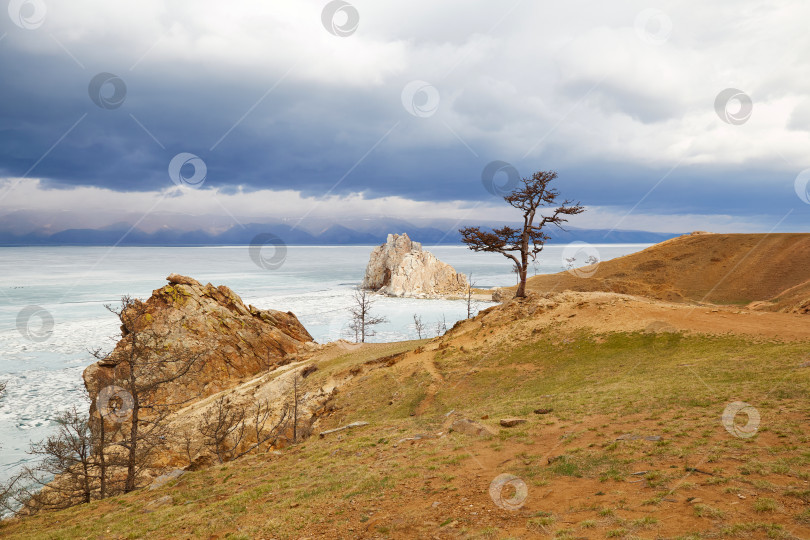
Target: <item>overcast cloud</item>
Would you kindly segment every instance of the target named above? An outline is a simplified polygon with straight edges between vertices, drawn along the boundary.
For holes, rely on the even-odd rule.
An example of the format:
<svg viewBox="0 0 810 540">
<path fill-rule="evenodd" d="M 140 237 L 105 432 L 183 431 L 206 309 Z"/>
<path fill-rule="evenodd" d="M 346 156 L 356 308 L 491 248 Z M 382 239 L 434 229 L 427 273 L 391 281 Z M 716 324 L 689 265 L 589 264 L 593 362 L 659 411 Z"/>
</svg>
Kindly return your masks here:
<svg viewBox="0 0 810 540">
<path fill-rule="evenodd" d="M 93 2 L 84 0 L 13 0 L 0 20 L 0 206 L 7 227 L 12 215 L 27 216 L 20 228 L 99 225 L 144 217 L 144 228 L 166 225 L 165 213 L 191 216 L 225 216 L 233 220 L 394 215 L 401 218 L 466 217 L 508 219 L 502 204 L 481 185 L 481 170 L 494 159 L 512 163 L 524 176 L 541 169 L 557 169 L 561 191 L 593 209 L 572 224 L 582 227 L 736 231 L 806 230 L 810 207 L 797 196 L 793 180 L 810 165 L 810 67 L 809 4 L 803 1 L 625 2 L 444 1 L 351 1 L 360 22 L 345 38 L 331 34 L 321 22 L 326 1 L 234 2 L 186 1 Z M 170 162 L 179 153 L 194 154 L 206 165 L 202 185 L 178 190 L 169 173 Z M 726 88 L 739 89 L 752 104 L 750 117 L 735 99 L 718 115 L 714 100 Z M 102 85 L 94 104 L 87 87 L 100 72 L 119 77 Z M 339 12 L 334 20 L 338 29 L 353 22 Z M 196 170 L 186 164 L 181 175 L 189 179 Z"/>
</svg>

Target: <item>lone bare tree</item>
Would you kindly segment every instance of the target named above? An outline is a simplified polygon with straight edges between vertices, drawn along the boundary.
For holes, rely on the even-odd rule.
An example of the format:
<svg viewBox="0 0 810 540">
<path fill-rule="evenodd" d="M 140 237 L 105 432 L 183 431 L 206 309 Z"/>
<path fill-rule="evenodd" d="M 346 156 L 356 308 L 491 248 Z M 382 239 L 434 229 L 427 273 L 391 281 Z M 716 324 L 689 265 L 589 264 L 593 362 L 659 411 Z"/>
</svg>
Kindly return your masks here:
<svg viewBox="0 0 810 540">
<path fill-rule="evenodd" d="M 444 335 L 447 331 L 447 327 L 446 318 L 443 313 L 441 320 L 437 320 L 436 327 L 436 331 L 437 337 Z"/>
<path fill-rule="evenodd" d="M 125 470 L 123 492 L 130 492 L 136 489 L 140 472 L 149 467 L 151 455 L 155 449 L 164 444 L 166 436 L 166 418 L 175 407 L 189 401 L 191 397 L 173 402 L 171 398 L 170 385 L 190 373 L 204 356 L 204 351 L 193 351 L 170 346 L 169 331 L 155 328 L 145 303 L 125 295 L 121 301 L 121 308 L 106 306 L 108 310 L 117 315 L 121 323 L 122 334 L 126 344 L 117 354 L 94 351 L 93 354 L 97 359 L 116 366 L 105 390 L 111 390 L 105 397 L 106 402 L 99 406 L 100 397 L 96 398 L 96 409 L 99 414 L 99 429 L 106 429 L 108 424 L 125 426 L 113 444 L 123 448 L 123 455 L 112 454 Z M 177 324 L 184 324 L 181 319 Z"/>
<path fill-rule="evenodd" d="M 426 326 L 420 315 L 415 314 L 413 315 L 414 325 L 415 330 L 417 333 L 418 339 L 422 339 L 426 329 Z"/>
<path fill-rule="evenodd" d="M 292 396 L 293 403 L 292 407 L 293 429 L 293 443 L 298 442 L 299 432 L 298 428 L 299 416 L 299 407 L 302 397 L 300 391 L 300 376 L 296 373 L 293 378 L 292 387 L 293 385 Z"/>
<path fill-rule="evenodd" d="M 462 241 L 474 252 L 492 252 L 499 253 L 512 260 L 518 269 L 519 281 L 515 297 L 526 297 L 525 291 L 528 267 L 530 260 L 535 261 L 538 254 L 543 250 L 545 242 L 550 238 L 544 231 L 545 226 L 554 225 L 563 230 L 562 224 L 568 221 L 564 216 L 576 215 L 585 211 L 584 206 L 567 199 L 557 206 L 558 190 L 549 187 L 550 183 L 558 177 L 555 171 L 538 171 L 529 178 L 523 178 L 520 185 L 503 198 L 507 203 L 523 213 L 523 228 L 506 226 L 487 232 L 478 227 L 465 227 L 459 230 L 462 236 Z M 540 214 L 542 208 L 553 208 L 549 215 Z"/>
<path fill-rule="evenodd" d="M 365 343 L 365 338 L 375 335 L 373 327 L 377 325 L 389 321 L 385 316 L 372 316 L 370 312 L 374 301 L 369 290 L 359 287 L 354 290 L 352 306 L 349 309 L 351 320 L 349 327 L 355 334 L 355 342 Z"/>
<path fill-rule="evenodd" d="M 118 456 L 114 453 L 108 457 L 108 451 L 114 444 L 110 444 L 112 440 L 120 436 L 123 426 L 122 424 L 114 422 L 110 425 L 104 415 L 102 414 L 95 418 L 91 416 L 88 419 L 88 424 L 93 435 L 94 447 L 94 452 L 98 468 L 99 490 L 99 498 L 104 499 L 115 492 L 111 487 L 111 476 L 110 472 Z"/>
<path fill-rule="evenodd" d="M 89 417 L 81 413 L 74 407 L 55 418 L 59 431 L 40 442 L 32 444 L 28 453 L 39 458 L 35 465 L 25 466 L 19 474 L 18 482 L 19 486 L 14 496 L 18 504 L 28 513 L 34 513 L 41 510 L 50 510 L 61 509 L 89 502 L 100 497 L 99 484 L 101 470 L 98 465 L 98 458 L 101 448 L 90 428 Z"/>
<path fill-rule="evenodd" d="M 473 293 L 476 283 L 472 279 L 472 274 L 469 275 L 468 282 L 468 289 L 466 295 L 467 319 L 472 318 L 473 314 L 473 310 L 476 306 L 476 303 L 473 299 Z"/>
</svg>

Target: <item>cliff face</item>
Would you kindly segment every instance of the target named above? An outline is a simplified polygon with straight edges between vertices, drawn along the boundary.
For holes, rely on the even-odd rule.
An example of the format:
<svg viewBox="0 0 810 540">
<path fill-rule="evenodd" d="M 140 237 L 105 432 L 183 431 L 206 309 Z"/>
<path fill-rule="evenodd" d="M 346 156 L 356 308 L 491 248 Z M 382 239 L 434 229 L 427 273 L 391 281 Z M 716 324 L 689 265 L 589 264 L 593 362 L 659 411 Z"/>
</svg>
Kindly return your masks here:
<svg viewBox="0 0 810 540">
<path fill-rule="evenodd" d="M 450 295 L 461 295 L 466 293 L 468 287 L 466 278 L 463 274 L 457 273 L 453 267 L 437 259 L 432 253 L 422 250 L 421 244 L 410 239 L 407 234 L 389 234 L 386 243 L 377 247 L 372 251 L 366 271 L 362 287 L 393 296 L 432 297 Z"/>
<path fill-rule="evenodd" d="M 180 403 L 196 397 L 202 398 L 238 384 L 240 380 L 273 367 L 291 362 L 317 348 L 310 335 L 294 314 L 246 306 L 236 294 L 225 286 L 202 285 L 192 278 L 173 274 L 167 278 L 170 284 L 154 291 L 146 302 L 135 301 L 129 309 L 140 311 L 145 335 L 157 342 L 151 345 L 153 350 L 163 349 L 198 357 L 194 369 L 179 379 L 170 383 L 163 391 L 172 398 L 166 401 Z M 125 365 L 120 362 L 132 349 L 133 335 L 123 335 L 110 355 L 103 360 L 90 365 L 84 372 L 84 381 L 93 403 L 101 389 L 122 380 L 127 376 Z"/>
</svg>

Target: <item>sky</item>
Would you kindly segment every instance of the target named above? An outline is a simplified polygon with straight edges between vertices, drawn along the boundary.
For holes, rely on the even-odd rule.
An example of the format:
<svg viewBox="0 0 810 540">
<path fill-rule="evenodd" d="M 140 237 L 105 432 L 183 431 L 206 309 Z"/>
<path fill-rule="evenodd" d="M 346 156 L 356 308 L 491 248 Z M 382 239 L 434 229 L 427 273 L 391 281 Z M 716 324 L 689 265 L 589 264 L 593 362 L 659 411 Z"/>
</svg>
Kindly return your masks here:
<svg viewBox="0 0 810 540">
<path fill-rule="evenodd" d="M 440 3 L 418 0 L 288 1 L 260 2 L 166 1 L 10 0 L 0 22 L 0 229 L 18 233 L 128 223 L 144 228 L 221 228 L 249 222 L 289 221 L 299 223 L 386 216 L 427 223 L 433 219 L 508 220 L 519 217 L 498 196 L 516 179 L 540 170 L 556 170 L 561 196 L 582 202 L 589 210 L 569 222 L 575 227 L 680 232 L 707 230 L 718 232 L 806 231 L 810 222 L 810 33 L 810 3 L 799 1 L 566 2 L 446 0 Z"/>
</svg>

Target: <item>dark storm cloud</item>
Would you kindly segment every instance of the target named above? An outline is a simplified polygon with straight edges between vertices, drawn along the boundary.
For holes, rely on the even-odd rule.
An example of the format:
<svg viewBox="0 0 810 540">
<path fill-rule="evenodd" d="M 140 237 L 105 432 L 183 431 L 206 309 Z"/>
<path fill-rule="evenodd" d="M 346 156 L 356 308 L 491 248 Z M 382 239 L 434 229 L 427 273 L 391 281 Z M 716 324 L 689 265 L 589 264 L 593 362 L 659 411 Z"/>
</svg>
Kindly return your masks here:
<svg viewBox="0 0 810 540">
<path fill-rule="evenodd" d="M 29 174 L 60 184 L 101 186 L 124 191 L 156 190 L 172 185 L 167 170 L 170 159 L 180 151 L 198 154 L 208 166 L 207 187 L 241 185 L 250 188 L 298 189 L 307 194 L 324 193 L 346 175 L 334 193 L 364 191 L 376 195 L 402 195 L 425 199 L 458 198 L 458 189 L 469 188 L 468 197 L 477 198 L 476 187 L 468 185 L 486 163 L 475 158 L 458 142 L 438 147 L 403 146 L 415 130 L 425 129 L 401 107 L 399 94 L 381 92 L 379 88 L 325 88 L 283 80 L 272 92 L 261 98 L 279 80 L 279 74 L 257 75 L 246 81 L 240 73 L 216 73 L 186 65 L 173 72 L 157 73 L 142 67 L 130 72 L 124 64 L 93 66 L 116 75 L 126 83 L 126 97 L 122 106 L 110 110 L 97 107 L 88 94 L 88 85 L 95 73 L 89 66 L 84 70 L 63 58 L 33 56 L 21 61 L 16 51 L 0 48 L 0 63 L 9 74 L 0 89 L 0 176 L 23 176 L 75 123 L 79 122 Z"/>
<path fill-rule="evenodd" d="M 38 177 L 55 186 L 99 186 L 118 191 L 155 191 L 173 186 L 167 170 L 172 157 L 184 151 L 201 157 L 207 167 L 205 186 L 232 190 L 294 189 L 306 196 L 363 192 L 367 197 L 398 196 L 421 201 L 493 200 L 481 183 L 481 172 L 490 160 L 510 161 L 525 177 L 541 167 L 558 169 L 565 194 L 586 204 L 630 208 L 637 204 L 647 213 L 778 213 L 797 203 L 790 184 L 799 170 L 770 155 L 747 156 L 745 150 L 773 134 L 750 126 L 724 126 L 711 109 L 718 83 L 695 90 L 703 66 L 693 66 L 689 43 L 676 44 L 688 51 L 679 57 L 674 41 L 690 22 L 674 15 L 673 42 L 658 50 L 638 39 L 631 26 L 636 11 L 624 8 L 609 16 L 594 10 L 592 27 L 578 17 L 578 8 L 543 14 L 542 24 L 568 39 L 541 40 L 527 22 L 538 17 L 538 8 L 526 6 L 504 19 L 503 26 L 490 34 L 483 31 L 489 16 L 462 17 L 449 27 L 438 22 L 414 26 L 410 36 L 378 7 L 362 6 L 358 33 L 343 39 L 373 39 L 372 51 L 391 46 L 396 50 L 380 57 L 378 71 L 341 79 L 339 69 L 325 77 L 314 76 L 302 52 L 291 47 L 288 60 L 277 50 L 290 44 L 273 39 L 288 21 L 283 13 L 265 27 L 241 29 L 261 35 L 268 53 L 235 49 L 216 58 L 189 45 L 189 54 L 159 47 L 144 57 L 157 41 L 139 37 L 136 24 L 130 32 L 95 35 L 90 31 L 70 41 L 54 26 L 27 32 L 5 20 L 0 27 L 0 72 L 0 177 Z M 423 118 L 410 114 L 402 104 L 401 89 L 420 77 L 434 82 L 441 98 L 436 114 Z M 319 4 L 306 5 L 304 48 L 308 46 L 323 58 L 348 41 L 317 42 L 325 33 L 319 18 Z M 94 103 L 87 91 L 92 78 L 104 72 L 118 76 L 127 87 L 123 103 L 100 107 L 113 88 L 108 83 Z M 191 43 L 202 42 L 211 30 L 195 19 L 185 29 Z M 188 16 L 163 13 L 159 23 L 167 33 Z M 351 54 L 334 60 L 345 69 L 353 67 Z M 450 19 L 461 14 L 447 7 L 440 16 Z M 578 31 L 569 37 L 562 30 L 568 23 Z M 242 61 L 248 52 L 256 56 L 256 62 Z M 211 7 L 199 6 L 191 19 Z M 680 158 L 671 148 L 683 148 Z"/>
</svg>

